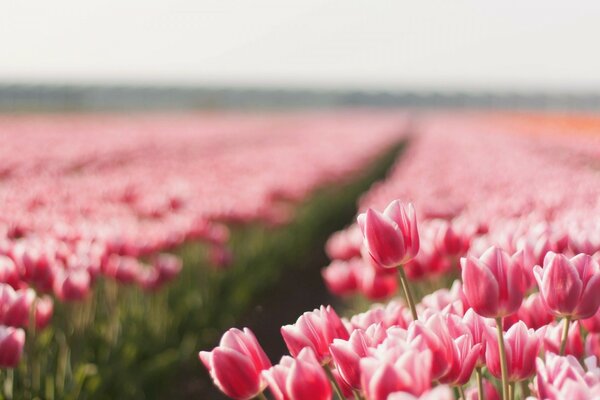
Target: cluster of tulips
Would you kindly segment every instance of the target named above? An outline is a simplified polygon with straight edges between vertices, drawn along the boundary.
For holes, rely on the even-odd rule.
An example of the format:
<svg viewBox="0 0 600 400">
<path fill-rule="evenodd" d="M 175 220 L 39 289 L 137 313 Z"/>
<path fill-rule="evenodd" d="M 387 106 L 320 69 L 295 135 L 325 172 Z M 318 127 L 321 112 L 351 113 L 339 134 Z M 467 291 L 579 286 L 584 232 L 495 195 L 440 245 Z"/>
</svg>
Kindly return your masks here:
<svg viewBox="0 0 600 400">
<path fill-rule="evenodd" d="M 517 124 L 509 117 L 436 115 L 422 120 L 421 130 L 387 180 L 378 184 L 362 199 L 357 223 L 331 237 L 325 249 L 333 261 L 322 273 L 329 291 L 342 296 L 361 294 L 371 300 L 389 298 L 401 291 L 404 297 L 342 319 L 329 306 L 303 314 L 295 324 L 282 327 L 281 333 L 290 353 L 273 366 L 250 331 L 229 330 L 214 351 L 199 354 L 218 388 L 234 399 L 262 398 L 269 391 L 276 400 L 349 398 L 373 400 L 388 399 L 519 399 L 578 400 L 600 398 L 600 295 L 600 229 L 591 216 L 600 212 L 600 184 L 596 167 L 599 145 L 597 138 L 550 135 L 541 143 L 528 124 Z M 402 198 L 417 203 L 419 210 L 396 200 L 388 204 L 390 198 Z"/>
<path fill-rule="evenodd" d="M 453 399 L 456 391 L 461 398 L 513 399 L 517 396 L 539 399 L 590 399 L 600 395 L 600 368 L 597 364 L 600 347 L 600 295 L 600 264 L 591 256 L 583 253 L 571 257 L 549 250 L 541 265 L 531 265 L 521 250 L 512 255 L 497 246 L 491 246 L 479 257 L 470 255 L 460 258 L 461 280 L 454 283 L 451 289 L 439 289 L 415 302 L 404 268 L 418 253 L 420 245 L 414 209 L 394 200 L 382 214 L 370 208 L 358 218 L 366 256 L 374 266 L 391 270 L 398 274 L 407 302 L 394 301 L 346 319 L 341 319 L 330 306 L 302 314 L 295 324 L 282 326 L 281 333 L 290 353 L 275 365 L 271 364 L 250 330 L 231 329 L 222 338 L 219 346 L 211 352 L 200 352 L 200 358 L 221 390 L 233 399 L 248 399 L 260 396 L 267 385 L 277 400 L 331 399 L 334 393 L 340 398 L 393 399 Z M 498 379 L 499 391 L 492 381 Z"/>
<path fill-rule="evenodd" d="M 274 224 L 285 222 L 289 216 L 291 202 L 303 200 L 316 189 L 332 181 L 348 179 L 392 144 L 402 139 L 406 117 L 391 113 L 315 114 L 306 113 L 273 115 L 213 114 L 110 116 L 92 115 L 15 115 L 0 117 L 0 127 L 4 140 L 0 152 L 0 204 L 2 211 L 0 218 L 0 367 L 11 368 L 18 365 L 27 333 L 42 330 L 51 320 L 55 302 L 80 302 L 89 300 L 99 278 L 115 281 L 122 286 L 135 285 L 146 291 L 154 291 L 176 278 L 182 267 L 181 259 L 167 253 L 188 242 L 203 242 L 208 246 L 210 259 L 222 267 L 230 261 L 228 222 L 244 223 L 257 220 Z M 326 157 L 334 151 L 342 151 L 345 157 Z"/>
</svg>

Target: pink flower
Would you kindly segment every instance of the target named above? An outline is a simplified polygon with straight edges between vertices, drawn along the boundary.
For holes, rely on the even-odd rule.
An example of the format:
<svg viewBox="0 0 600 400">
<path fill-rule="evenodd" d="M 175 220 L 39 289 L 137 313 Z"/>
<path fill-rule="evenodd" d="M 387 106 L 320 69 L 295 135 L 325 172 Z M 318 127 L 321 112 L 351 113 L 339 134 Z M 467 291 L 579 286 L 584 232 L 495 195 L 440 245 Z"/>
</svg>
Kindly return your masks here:
<svg viewBox="0 0 600 400">
<path fill-rule="evenodd" d="M 544 304 L 542 299 L 539 293 L 533 293 L 523 301 L 523 302 L 517 313 L 511 315 L 504 318 L 503 325 L 504 330 L 506 330 L 520 320 L 524 322 L 528 328 L 538 329 L 553 322 L 555 318 L 548 310 Z"/>
<path fill-rule="evenodd" d="M 583 361 L 587 369 L 587 373 L 576 358 L 570 355 L 566 356 L 559 356 L 553 353 L 548 353 L 544 360 L 538 358 L 536 361 L 537 367 L 537 373 L 534 382 L 534 387 L 538 399 L 559 400 L 567 399 L 578 400 L 585 400 L 600 397 L 600 371 L 597 366 L 595 357 L 591 357 Z"/>
<path fill-rule="evenodd" d="M 271 368 L 271 364 L 256 338 L 250 330 L 246 328 L 242 331 L 232 328 L 223 335 L 218 346 L 210 352 L 203 351 L 199 352 L 199 358 L 208 370 L 215 384 L 224 393 L 231 398 L 241 400 L 250 399 L 264 390 L 265 383 L 261 376 L 261 371 Z"/>
<path fill-rule="evenodd" d="M 463 290 L 470 306 L 481 316 L 493 318 L 507 316 L 517 311 L 522 302 L 525 290 L 525 278 L 521 267 L 505 252 L 498 247 L 492 246 L 478 259 L 474 257 L 461 258 Z"/>
<path fill-rule="evenodd" d="M 263 372 L 262 375 L 268 383 L 269 388 L 276 400 L 331 400 L 332 390 L 326 374 L 310 348 L 304 348 L 299 353 L 295 359 L 288 356 L 283 356 L 280 363 Z"/>
<path fill-rule="evenodd" d="M 373 344 L 371 339 L 362 329 L 355 329 L 352 333 L 347 341 L 336 338 L 330 346 L 330 351 L 334 362 L 340 375 L 347 384 L 353 388 L 358 389 L 360 386 L 360 359 L 367 356 L 371 353 L 369 349 Z"/>
<path fill-rule="evenodd" d="M 544 332 L 544 328 L 537 331 L 530 329 L 520 320 L 510 328 L 504 335 L 508 374 L 508 380 L 512 382 L 530 378 L 535 372 L 535 361 L 540 349 Z M 500 379 L 501 374 L 499 350 L 495 328 L 489 327 L 487 333 L 486 356 L 486 364 L 491 374 Z"/>
<path fill-rule="evenodd" d="M 25 342 L 25 332 L 19 328 L 0 326 L 0 367 L 5 368 L 13 368 L 17 366 L 20 360 Z"/>
<path fill-rule="evenodd" d="M 36 309 L 35 313 L 36 329 L 43 329 L 50 323 L 53 313 L 54 302 L 51 297 L 47 296 L 42 296 L 44 297 L 39 297 L 35 304 Z"/>
<path fill-rule="evenodd" d="M 383 214 L 369 208 L 366 212 L 359 215 L 357 220 L 364 238 L 365 245 L 370 255 L 376 263 L 385 267 L 392 268 L 404 264 L 416 256 L 419 250 L 419 236 L 417 228 L 416 213 L 411 203 L 406 207 L 396 199 L 384 210 Z"/>
<path fill-rule="evenodd" d="M 385 305 L 377 304 L 372 306 L 370 310 L 353 316 L 350 321 L 352 327 L 367 330 L 371 325 L 379 323 L 385 328 L 396 326 L 407 328 L 411 319 L 409 310 L 401 302 L 395 301 L 391 301 Z"/>
<path fill-rule="evenodd" d="M 335 260 L 321 271 L 322 276 L 329 291 L 336 295 L 341 296 L 354 294 L 357 289 L 357 269 L 366 268 L 359 264 L 364 262 L 359 259 L 353 259 L 355 260 L 345 261 Z"/>
<path fill-rule="evenodd" d="M 288 348 L 292 356 L 296 357 L 304 347 L 310 347 L 315 353 L 320 362 L 324 364 L 330 361 L 329 345 L 337 338 L 345 340 L 349 338 L 349 334 L 342 322 L 331 306 L 321 306 L 321 309 L 316 309 L 311 312 L 306 312 L 298 318 L 297 322 L 293 325 L 286 325 L 281 328 L 281 333 Z"/>
<path fill-rule="evenodd" d="M 495 328 L 495 324 L 494 320 L 482 317 L 479 314 L 475 313 L 473 309 L 469 309 L 465 314 L 462 322 L 470 332 L 474 343 L 477 343 L 481 345 L 480 352 L 478 359 L 477 366 L 482 367 L 485 363 L 485 357 L 487 338 L 489 328 Z M 449 325 L 449 329 L 453 329 L 452 325 Z"/>
<path fill-rule="evenodd" d="M 379 359 L 372 357 L 363 358 L 360 362 L 361 378 L 361 385 L 367 399 L 372 400 L 387 400 L 389 395 L 399 392 L 404 392 L 416 396 L 420 396 L 429 390 L 431 386 L 431 378 L 430 374 L 432 361 L 432 356 L 430 352 L 407 349 L 400 356 L 394 360 L 388 359 Z"/>
<path fill-rule="evenodd" d="M 91 277 L 87 270 L 80 268 L 67 270 L 61 270 L 57 271 L 53 285 L 56 296 L 62 301 L 74 301 L 83 300 L 90 293 Z"/>
<path fill-rule="evenodd" d="M 360 228 L 354 224 L 353 225 L 343 230 L 336 232 L 328 239 L 325 247 L 326 252 L 330 259 L 345 260 L 350 260 L 353 258 L 360 257 L 363 239 Z"/>
<path fill-rule="evenodd" d="M 483 394 L 484 394 L 483 398 L 487 400 L 500 400 L 500 396 L 497 390 L 493 384 L 488 380 L 483 380 Z M 466 391 L 466 400 L 479 400 L 478 390 L 477 387 L 472 387 Z"/>
<path fill-rule="evenodd" d="M 594 315 L 588 318 L 584 319 L 581 320 L 581 322 L 584 327 L 588 332 L 599 333 L 600 333 L 600 308 Z"/>
<path fill-rule="evenodd" d="M 423 329 L 419 322 L 413 323 L 409 329 L 407 338 L 410 342 L 418 339 L 418 347 L 426 346 L 432 353 L 435 362 L 432 371 L 432 378 L 438 380 L 442 383 L 453 385 L 463 385 L 468 382 L 481 352 L 482 343 L 475 343 L 470 331 L 459 316 L 452 314 L 443 314 L 437 313 L 428 318 L 424 326 L 429 330 Z M 443 373 L 437 368 L 442 366 L 448 364 Z M 434 340 L 429 333 L 434 334 L 440 341 Z"/>
<path fill-rule="evenodd" d="M 454 400 L 454 395 L 452 389 L 448 386 L 444 385 L 440 385 L 426 392 L 419 396 L 415 396 L 409 393 L 403 392 L 399 392 L 393 393 L 389 396 L 388 396 L 387 400 Z"/>
<path fill-rule="evenodd" d="M 554 315 L 563 317 L 567 316 L 573 319 L 584 319 L 593 316 L 597 311 L 600 305 L 600 298 L 598 294 L 600 290 L 600 265 L 588 255 L 580 254 L 570 259 L 563 255 L 549 252 L 544 259 L 544 269 L 537 265 L 534 269 L 534 274 L 538 284 L 542 298 L 546 306 Z"/>
<path fill-rule="evenodd" d="M 569 330 L 566 343 L 565 354 L 572 355 L 580 359 L 584 353 L 584 345 L 583 338 L 581 334 L 579 322 L 575 321 L 569 325 Z M 544 338 L 543 339 L 544 348 L 546 352 L 552 352 L 559 355 L 564 324 L 560 323 L 555 323 L 547 326 Z"/>
</svg>

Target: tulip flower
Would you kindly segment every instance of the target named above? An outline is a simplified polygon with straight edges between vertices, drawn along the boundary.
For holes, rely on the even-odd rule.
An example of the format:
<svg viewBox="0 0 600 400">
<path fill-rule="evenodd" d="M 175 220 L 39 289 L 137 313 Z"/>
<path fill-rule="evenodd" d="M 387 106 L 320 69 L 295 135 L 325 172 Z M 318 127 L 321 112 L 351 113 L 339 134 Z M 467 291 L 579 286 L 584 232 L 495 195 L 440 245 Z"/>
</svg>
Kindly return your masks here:
<svg viewBox="0 0 600 400">
<path fill-rule="evenodd" d="M 592 317 L 598 310 L 600 303 L 600 266 L 590 255 L 580 254 L 570 259 L 563 255 L 549 252 L 544 259 L 544 267 L 536 266 L 533 271 L 538 284 L 542 298 L 549 311 L 558 316 L 573 319 L 583 319 Z"/>
<path fill-rule="evenodd" d="M 508 330 L 505 335 L 505 344 L 507 364 L 508 381 L 514 382 L 526 379 L 532 376 L 535 372 L 535 360 L 541 347 L 545 329 L 543 328 L 537 331 L 530 329 L 520 320 Z M 501 378 L 501 364 L 499 347 L 495 337 L 493 329 L 489 327 L 488 331 L 486 349 L 486 364 L 491 374 L 498 378 Z"/>
<path fill-rule="evenodd" d="M 270 368 L 271 364 L 253 333 L 245 327 L 242 331 L 232 328 L 223 335 L 218 346 L 210 352 L 203 351 L 199 352 L 199 358 L 208 370 L 213 381 L 218 388 L 228 396 L 234 399 L 244 400 L 253 398 L 263 391 L 266 384 L 261 375 L 262 371 Z"/>
<path fill-rule="evenodd" d="M 566 345 L 565 344 L 564 354 L 568 355 L 572 355 L 579 359 L 584 355 L 584 343 L 578 320 L 573 323 L 570 324 L 567 336 Z M 546 352 L 552 352 L 558 354 L 560 353 L 561 341 L 563 334 L 564 326 L 556 323 L 555 324 L 546 326 L 546 331 L 543 340 L 543 346 Z"/>
<path fill-rule="evenodd" d="M 503 329 L 506 330 L 520 320 L 526 324 L 528 328 L 538 329 L 553 322 L 555 318 L 548 310 L 544 304 L 542 299 L 539 293 L 533 293 L 524 300 L 517 313 L 511 315 L 504 318 L 503 323 Z"/>
<path fill-rule="evenodd" d="M 544 360 L 538 358 L 536 361 L 537 367 L 537 373 L 534 382 L 534 389 L 539 399 L 558 400 L 568 399 L 579 400 L 583 400 L 599 398 L 600 394 L 600 370 L 597 365 L 597 361 L 595 357 L 591 357 L 584 360 L 586 371 L 574 356 L 559 356 L 552 353 L 548 353 Z"/>
<path fill-rule="evenodd" d="M 20 360 L 25 342 L 25 332 L 19 328 L 0 326 L 0 368 L 13 368 L 17 366 Z"/>
<path fill-rule="evenodd" d="M 341 296 L 354 294 L 357 289 L 357 270 L 363 268 L 362 264 L 363 262 L 359 259 L 353 259 L 355 260 L 346 261 L 336 260 L 322 270 L 321 273 L 327 287 L 330 292 L 336 295 Z"/>
<path fill-rule="evenodd" d="M 477 400 L 481 399 L 490 400 L 500 400 L 500 397 L 496 388 L 488 379 L 482 382 L 481 388 L 477 387 L 477 388 L 474 387 L 466 391 L 466 400 Z M 481 394 L 479 393 L 481 390 Z"/>
<path fill-rule="evenodd" d="M 454 400 L 454 395 L 450 387 L 445 385 L 440 385 L 426 392 L 419 396 L 416 396 L 406 392 L 397 392 L 393 393 L 388 396 L 387 400 Z"/>
<path fill-rule="evenodd" d="M 345 382 L 351 387 L 355 389 L 360 389 L 360 359 L 370 355 L 369 349 L 373 343 L 370 337 L 361 329 L 355 329 L 352 333 L 347 341 L 335 339 L 330 346 L 330 350 L 333 360 L 340 375 Z"/>
<path fill-rule="evenodd" d="M 430 374 L 432 361 L 432 354 L 428 351 L 419 351 L 407 349 L 395 360 L 382 360 L 372 357 L 368 357 L 361 359 L 360 363 L 361 377 L 361 386 L 368 400 L 387 400 L 389 395 L 399 392 L 404 392 L 416 396 L 420 396 L 427 392 L 431 386 L 431 378 Z"/>
<path fill-rule="evenodd" d="M 332 390 L 325 372 L 316 358 L 312 349 L 307 347 L 302 349 L 295 358 L 287 356 L 283 356 L 280 363 L 263 372 L 262 375 L 267 382 L 270 390 L 273 394 L 276 400 L 330 400 L 332 395 Z"/>
<path fill-rule="evenodd" d="M 357 221 L 364 238 L 364 242 L 369 254 L 377 264 L 390 268 L 394 268 L 407 262 L 417 255 L 419 248 L 419 236 L 417 228 L 416 213 L 411 203 L 406 207 L 396 199 L 381 213 L 369 208 L 366 212 L 359 215 Z"/>
<path fill-rule="evenodd" d="M 599 333 L 600 333 L 600 307 L 598 311 L 592 316 L 588 318 L 584 319 L 581 320 L 581 322 L 584 327 L 588 332 Z"/>
<path fill-rule="evenodd" d="M 463 290 L 470 306 L 480 315 L 491 318 L 500 318 L 515 313 L 519 308 L 523 300 L 525 289 L 525 278 L 521 266 L 516 262 L 504 251 L 498 247 L 492 246 L 479 258 L 471 257 L 461 258 Z"/>
<path fill-rule="evenodd" d="M 297 322 L 293 325 L 286 325 L 281 328 L 281 333 L 288 348 L 292 356 L 296 357 L 304 347 L 310 347 L 322 364 L 327 364 L 330 360 L 329 345 L 337 338 L 345 340 L 349 339 L 349 334 L 342 322 L 331 306 L 321 306 L 321 309 L 316 309 L 311 312 L 306 312 L 298 318 Z"/>
<path fill-rule="evenodd" d="M 62 301 L 76 301 L 83 300 L 90 293 L 91 277 L 87 270 L 79 268 L 77 269 L 57 271 L 53 285 L 56 296 Z"/>
<path fill-rule="evenodd" d="M 414 321 L 418 319 L 415 303 L 411 292 L 403 265 L 415 257 L 419 250 L 419 237 L 416 218 L 416 213 L 411 203 L 406 207 L 397 200 L 389 204 L 382 214 L 370 208 L 358 216 L 357 220 L 364 238 L 364 244 L 370 258 L 377 264 L 387 268 L 397 267 L 404 292 Z"/>
</svg>

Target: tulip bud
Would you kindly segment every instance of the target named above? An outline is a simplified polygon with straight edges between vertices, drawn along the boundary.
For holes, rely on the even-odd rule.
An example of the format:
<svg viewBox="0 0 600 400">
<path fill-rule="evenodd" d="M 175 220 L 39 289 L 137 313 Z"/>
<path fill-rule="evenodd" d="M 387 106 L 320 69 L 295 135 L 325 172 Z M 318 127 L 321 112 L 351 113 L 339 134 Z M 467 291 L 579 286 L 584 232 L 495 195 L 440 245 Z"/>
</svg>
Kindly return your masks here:
<svg viewBox="0 0 600 400">
<path fill-rule="evenodd" d="M 397 200 L 388 205 L 383 214 L 371 209 L 358 216 L 357 220 L 364 238 L 364 242 L 369 254 L 376 263 L 384 267 L 393 268 L 406 263 L 416 256 L 419 250 L 419 236 L 417 228 L 416 213 L 411 203 L 406 208 Z"/>
<path fill-rule="evenodd" d="M 598 294 L 600 290 L 600 265 L 588 255 L 580 254 L 570 259 L 563 255 L 549 252 L 544 259 L 544 269 L 537 265 L 534 269 L 534 274 L 538 284 L 543 301 L 550 312 L 557 316 L 578 319 L 590 318 L 597 312 L 600 305 L 600 298 Z"/>
<path fill-rule="evenodd" d="M 463 289 L 469 305 L 479 314 L 485 317 L 495 318 L 510 315 L 518 310 L 522 302 L 525 290 L 525 281 L 524 274 L 519 264 L 511 259 L 509 255 L 498 247 L 492 246 L 478 259 L 474 257 L 461 258 Z"/>
<path fill-rule="evenodd" d="M 244 400 L 251 399 L 264 390 L 265 383 L 261 376 L 261 371 L 271 368 L 271 364 L 262 348 L 251 331 L 245 327 L 243 331 L 233 328 L 224 333 L 218 346 L 210 352 L 203 351 L 199 352 L 199 358 L 208 370 L 216 386 L 228 396 L 234 399 Z"/>
</svg>

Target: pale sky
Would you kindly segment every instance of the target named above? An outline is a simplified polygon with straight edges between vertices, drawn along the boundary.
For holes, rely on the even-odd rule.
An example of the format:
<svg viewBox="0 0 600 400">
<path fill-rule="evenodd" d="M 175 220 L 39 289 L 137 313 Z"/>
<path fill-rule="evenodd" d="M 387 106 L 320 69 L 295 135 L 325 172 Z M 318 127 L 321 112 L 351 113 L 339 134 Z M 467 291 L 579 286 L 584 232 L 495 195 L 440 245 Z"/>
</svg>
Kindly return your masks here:
<svg viewBox="0 0 600 400">
<path fill-rule="evenodd" d="M 390 89 L 459 89 L 600 91 L 600 1 L 524 0 L 520 1 L 452 0 L 437 1 L 271 0 L 54 0 L 50 1 L 0 0 L 0 82 L 185 84 Z"/>
</svg>

